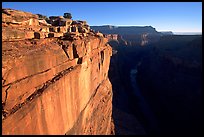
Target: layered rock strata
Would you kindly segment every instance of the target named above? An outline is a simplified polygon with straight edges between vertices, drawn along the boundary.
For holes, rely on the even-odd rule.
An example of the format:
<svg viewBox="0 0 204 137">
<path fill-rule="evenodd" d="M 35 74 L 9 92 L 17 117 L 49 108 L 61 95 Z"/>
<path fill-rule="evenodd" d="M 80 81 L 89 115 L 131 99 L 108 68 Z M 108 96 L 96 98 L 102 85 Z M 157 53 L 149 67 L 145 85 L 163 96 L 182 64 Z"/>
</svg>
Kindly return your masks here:
<svg viewBox="0 0 204 137">
<path fill-rule="evenodd" d="M 89 35 L 88 36 L 79 38 L 75 40 L 70 40 L 58 38 L 28 39 L 11 41 L 3 40 L 2 43 L 2 134 L 70 134 L 111 134 L 113 131 L 113 127 L 111 118 L 112 112 L 112 87 L 108 77 L 108 72 L 112 51 L 111 47 L 107 44 L 107 39 L 101 36 Z"/>
<path fill-rule="evenodd" d="M 117 42 L 121 43 L 120 44 L 120 45 L 129 46 L 144 46 L 157 42 L 163 34 L 159 32 L 155 31 L 157 30 L 151 26 L 116 26 L 112 26 L 106 25 L 108 26 L 92 26 L 90 27 L 96 31 L 99 31 L 105 34 L 106 36 L 109 40 L 110 41 L 114 40 L 118 40 Z"/>
</svg>

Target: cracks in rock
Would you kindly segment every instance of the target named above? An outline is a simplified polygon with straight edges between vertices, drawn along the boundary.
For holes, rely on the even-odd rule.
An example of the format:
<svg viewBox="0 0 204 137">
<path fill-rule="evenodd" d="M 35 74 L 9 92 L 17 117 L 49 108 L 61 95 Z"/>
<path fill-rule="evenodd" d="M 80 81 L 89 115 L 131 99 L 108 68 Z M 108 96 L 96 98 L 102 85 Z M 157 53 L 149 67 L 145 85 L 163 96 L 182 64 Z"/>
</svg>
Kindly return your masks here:
<svg viewBox="0 0 204 137">
<path fill-rule="evenodd" d="M 2 85 L 4 85 L 6 81 L 2 76 Z"/>
<path fill-rule="evenodd" d="M 3 80 L 2 87 L 3 87 L 6 81 L 6 80 L 8 77 L 12 69 L 9 69 L 4 75 L 4 77 L 2 74 L 2 82 Z M 4 68 L 3 66 L 2 68 Z"/>
<path fill-rule="evenodd" d="M 98 63 L 98 66 L 100 72 L 100 63 Z"/>
<path fill-rule="evenodd" d="M 100 51 L 101 57 L 101 63 L 103 66 L 104 58 L 104 51 Z"/>
<path fill-rule="evenodd" d="M 50 70 L 52 68 L 50 68 L 44 71 L 39 72 L 35 74 L 30 75 L 17 80 L 9 83 L 5 85 L 2 85 L 2 87 L 10 86 L 11 85 L 19 82 L 30 77 L 40 74 L 44 73 Z"/>
<path fill-rule="evenodd" d="M 4 109 L 4 107 L 6 104 L 8 94 L 7 90 L 8 92 L 8 89 L 12 86 L 7 86 L 9 87 L 5 90 L 6 94 L 5 99 L 6 100 L 2 101 L 2 119 L 6 119 L 5 118 L 8 113 L 8 111 Z"/>
<path fill-rule="evenodd" d="M 83 58 L 81 57 L 82 58 L 78 58 L 77 64 L 82 64 L 82 62 Z"/>
<path fill-rule="evenodd" d="M 4 102 L 6 104 L 7 99 L 8 95 L 8 90 L 11 86 L 10 84 L 6 90 L 5 89 L 6 94 Z"/>
<path fill-rule="evenodd" d="M 22 107 L 26 104 L 30 102 L 34 99 L 38 97 L 42 94 L 44 90 L 48 88 L 49 86 L 57 81 L 62 77 L 68 73 L 75 68 L 72 66 L 56 74 L 52 79 L 47 81 L 43 84 L 37 87 L 35 91 L 26 99 L 25 100 L 24 102 L 16 105 L 11 109 L 8 111 L 4 110 L 3 112 L 3 108 L 2 110 L 3 120 L 7 118 L 9 115 L 13 114 Z M 5 107 L 5 103 L 2 102 L 2 107 L 2 109 L 4 105 Z"/>
<path fill-rule="evenodd" d="M 78 117 L 78 118 L 73 125 L 65 134 L 66 135 L 70 135 L 74 134 L 73 131 L 74 133 L 74 129 L 76 126 L 77 125 L 80 123 L 82 116 L 85 110 L 88 106 L 92 100 L 96 95 L 99 91 L 98 92 L 99 87 L 103 84 L 106 79 L 104 80 L 100 83 L 99 84 L 96 89 L 95 89 L 93 94 L 92 94 L 90 98 L 83 109 L 81 111 Z"/>
<path fill-rule="evenodd" d="M 69 60 L 69 56 L 67 52 L 68 46 L 63 44 L 61 41 L 61 43 L 59 43 L 63 45 L 60 45 L 64 52 L 65 52 L 66 55 Z"/>
<path fill-rule="evenodd" d="M 62 42 L 64 41 L 58 41 L 59 46 L 62 48 L 68 59 L 70 58 L 67 52 L 68 46 L 69 45 L 66 45 Z"/>
<path fill-rule="evenodd" d="M 63 44 L 62 48 L 66 55 L 69 60 L 69 56 L 67 52 L 67 48 L 66 47 L 65 49 Z"/>
<path fill-rule="evenodd" d="M 73 54 L 74 58 L 79 58 L 79 56 L 77 52 L 76 45 L 74 44 L 72 44 L 73 48 Z"/>
<path fill-rule="evenodd" d="M 6 78 L 5 80 L 2 76 L 2 82 L 3 80 L 2 85 L 2 87 L 5 87 L 9 85 L 12 85 L 25 79 L 36 75 L 44 73 L 52 69 L 50 68 L 44 71 L 39 72 L 35 74 L 27 76 L 12 82 L 8 83 L 5 85 L 4 85 L 6 82 Z M 58 42 L 59 46 L 61 46 L 61 47 L 65 53 L 68 59 L 70 58 L 67 52 L 68 46 L 69 45 L 64 45 L 63 42 L 59 41 Z M 8 76 L 8 75 L 12 69 L 11 69 L 7 72 L 6 72 L 5 76 L 6 75 L 7 78 Z M 78 51 L 72 51 L 75 53 L 76 52 Z M 73 47 L 75 47 L 74 44 Z M 76 53 L 77 55 L 78 57 L 78 54 Z M 76 50 L 76 48 L 74 49 Z"/>
</svg>

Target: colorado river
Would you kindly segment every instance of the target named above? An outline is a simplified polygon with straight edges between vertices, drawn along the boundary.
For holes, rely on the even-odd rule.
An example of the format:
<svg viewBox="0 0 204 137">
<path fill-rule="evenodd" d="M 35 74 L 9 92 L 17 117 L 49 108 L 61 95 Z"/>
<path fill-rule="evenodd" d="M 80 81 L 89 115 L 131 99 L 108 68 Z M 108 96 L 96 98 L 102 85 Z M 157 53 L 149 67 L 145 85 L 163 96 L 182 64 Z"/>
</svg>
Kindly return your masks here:
<svg viewBox="0 0 204 137">
<path fill-rule="evenodd" d="M 150 131 L 150 132 L 157 133 L 159 132 L 159 127 L 158 129 L 157 121 L 149 106 L 142 95 L 141 94 L 140 90 L 137 84 L 136 78 L 137 74 L 138 70 L 137 72 L 137 68 L 141 63 L 140 61 L 134 68 L 130 70 L 130 78 L 132 89 L 133 94 L 135 99 L 136 99 L 138 103 L 137 102 L 137 107 L 141 110 L 139 110 L 145 118 L 147 122 L 147 126 Z"/>
</svg>

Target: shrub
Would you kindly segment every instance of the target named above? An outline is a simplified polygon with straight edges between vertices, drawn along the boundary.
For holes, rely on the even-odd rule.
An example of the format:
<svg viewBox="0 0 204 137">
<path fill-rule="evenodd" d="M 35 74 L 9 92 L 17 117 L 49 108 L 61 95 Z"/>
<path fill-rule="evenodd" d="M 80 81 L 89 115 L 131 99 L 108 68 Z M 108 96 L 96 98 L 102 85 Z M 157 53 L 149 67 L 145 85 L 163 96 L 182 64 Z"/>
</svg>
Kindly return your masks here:
<svg viewBox="0 0 204 137">
<path fill-rule="evenodd" d="M 73 18 L 72 17 L 71 13 L 64 13 L 64 16 L 62 17 L 69 19 Z"/>
</svg>

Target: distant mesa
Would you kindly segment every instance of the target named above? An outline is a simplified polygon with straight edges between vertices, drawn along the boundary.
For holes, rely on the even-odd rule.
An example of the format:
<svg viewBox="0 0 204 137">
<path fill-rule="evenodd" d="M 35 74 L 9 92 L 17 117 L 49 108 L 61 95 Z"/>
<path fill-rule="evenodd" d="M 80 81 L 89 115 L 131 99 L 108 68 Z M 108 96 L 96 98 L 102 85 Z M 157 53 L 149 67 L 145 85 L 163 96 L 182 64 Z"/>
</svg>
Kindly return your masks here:
<svg viewBox="0 0 204 137">
<path fill-rule="evenodd" d="M 117 26 L 105 25 L 103 26 L 91 26 L 92 29 L 95 30 L 99 31 L 105 34 L 118 34 L 122 35 L 137 34 L 152 33 L 158 33 L 155 28 L 154 28 L 151 26 Z"/>
<path fill-rule="evenodd" d="M 118 45 L 131 46 L 144 46 L 155 42 L 159 40 L 162 35 L 164 35 L 163 33 L 156 31 L 156 29 L 154 27 L 150 26 L 119 26 L 105 25 L 103 26 L 91 26 L 91 30 L 92 29 L 96 31 L 99 31 L 106 35 L 106 37 L 110 40 L 108 41 L 117 40 L 120 44 Z M 165 35 L 167 35 L 166 33 Z"/>
<path fill-rule="evenodd" d="M 171 31 L 159 31 L 163 34 L 161 35 L 173 35 L 175 34 Z"/>
</svg>

